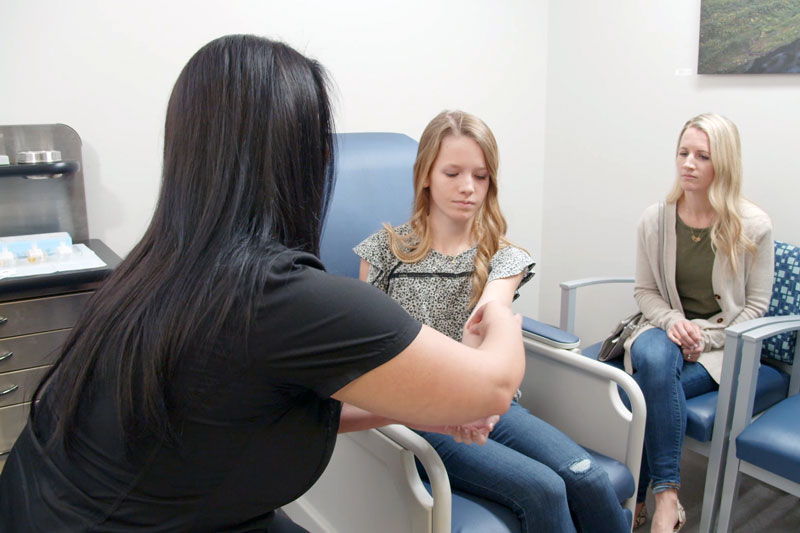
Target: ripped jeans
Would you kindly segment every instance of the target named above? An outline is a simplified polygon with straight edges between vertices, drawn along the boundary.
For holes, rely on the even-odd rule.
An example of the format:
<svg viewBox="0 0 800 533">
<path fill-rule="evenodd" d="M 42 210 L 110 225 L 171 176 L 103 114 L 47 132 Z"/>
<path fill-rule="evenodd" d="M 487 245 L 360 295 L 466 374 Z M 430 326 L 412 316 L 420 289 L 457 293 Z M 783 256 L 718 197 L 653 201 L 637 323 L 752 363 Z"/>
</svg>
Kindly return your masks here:
<svg viewBox="0 0 800 533">
<path fill-rule="evenodd" d="M 593 462 L 583 449 L 558 430 L 532 415 L 515 401 L 499 420 L 484 446 L 456 443 L 451 437 L 435 433 L 418 432 L 436 449 L 443 461 L 453 487 L 508 507 L 519 517 L 523 532 L 556 532 L 587 531 L 620 532 L 629 531 L 630 526 L 605 471 Z"/>
</svg>

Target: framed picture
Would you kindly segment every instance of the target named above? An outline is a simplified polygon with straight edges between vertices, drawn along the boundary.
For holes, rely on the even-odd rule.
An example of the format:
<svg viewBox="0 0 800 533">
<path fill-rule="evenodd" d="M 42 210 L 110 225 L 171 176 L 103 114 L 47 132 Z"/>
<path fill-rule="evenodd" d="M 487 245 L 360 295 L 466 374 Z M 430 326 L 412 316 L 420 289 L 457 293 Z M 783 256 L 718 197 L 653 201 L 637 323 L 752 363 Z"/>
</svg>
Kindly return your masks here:
<svg viewBox="0 0 800 533">
<path fill-rule="evenodd" d="M 698 74 L 731 74 L 800 73 L 800 0 L 701 0 L 701 18 L 699 46 Z"/>
</svg>

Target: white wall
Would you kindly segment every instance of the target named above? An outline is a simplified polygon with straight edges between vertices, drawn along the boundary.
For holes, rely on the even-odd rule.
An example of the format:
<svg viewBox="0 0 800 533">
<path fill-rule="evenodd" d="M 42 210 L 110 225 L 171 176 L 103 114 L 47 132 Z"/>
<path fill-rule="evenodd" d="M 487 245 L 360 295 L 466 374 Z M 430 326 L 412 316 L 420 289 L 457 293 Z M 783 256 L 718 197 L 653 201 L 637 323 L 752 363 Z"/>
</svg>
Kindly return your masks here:
<svg viewBox="0 0 800 533">
<path fill-rule="evenodd" d="M 254 33 L 282 39 L 326 65 L 338 86 L 337 120 L 340 131 L 400 131 L 417 139 L 426 122 L 442 108 L 463 108 L 484 118 L 497 135 L 501 153 L 501 202 L 510 226 L 510 238 L 535 256 L 539 275 L 523 289 L 517 310 L 553 323 L 558 321 L 558 281 L 586 276 L 632 273 L 634 227 L 643 207 L 662 198 L 673 178 L 673 151 L 678 131 L 687 118 L 708 109 L 727 115 L 739 125 L 744 148 L 745 192 L 773 216 L 777 238 L 800 244 L 800 223 L 796 217 L 800 160 L 796 155 L 800 128 L 800 75 L 676 76 L 676 69 L 696 70 L 700 0 L 665 2 L 571 0 L 437 1 L 276 1 L 143 0 L 134 4 L 84 0 L 31 2 L 6 0 L 0 7 L 0 124 L 66 122 L 83 137 L 90 232 L 124 255 L 145 229 L 157 195 L 164 111 L 171 86 L 190 55 L 210 39 L 229 33 Z M 588 338 L 600 336 L 621 313 L 591 297 L 582 299 L 585 309 L 606 319 L 579 322 L 579 333 Z M 620 298 L 620 307 L 631 304 L 629 293 Z"/>
<path fill-rule="evenodd" d="M 546 137 L 540 290 L 540 319 L 557 324 L 559 300 L 558 281 L 598 275 L 633 275 L 635 226 L 643 208 L 665 197 L 675 175 L 673 157 L 679 131 L 687 119 L 701 112 L 714 111 L 730 117 L 739 127 L 743 146 L 744 192 L 773 217 L 776 238 L 800 245 L 800 224 L 797 203 L 800 198 L 800 159 L 797 155 L 800 137 L 800 75 L 749 75 L 721 76 L 675 75 L 678 68 L 696 72 L 700 8 L 700 0 L 666 2 L 570 0 L 549 2 Z M 600 339 L 633 302 L 630 287 L 607 305 L 600 302 L 610 294 L 589 292 L 579 300 L 579 308 L 589 313 L 579 315 L 578 332 L 584 339 Z"/>
<path fill-rule="evenodd" d="M 479 115 L 495 131 L 501 151 L 501 203 L 511 226 L 510 237 L 539 257 L 544 130 L 547 3 L 512 0 L 494 3 L 473 0 L 427 2 L 423 0 L 385 1 L 188 0 L 121 2 L 74 0 L 70 2 L 7 0 L 0 7 L 0 124 L 66 123 L 82 136 L 90 235 L 101 239 L 121 255 L 127 253 L 146 228 L 158 193 L 164 115 L 170 90 L 183 65 L 198 48 L 215 37 L 231 33 L 252 33 L 280 39 L 324 63 L 337 85 L 337 123 L 339 131 L 398 131 L 417 139 L 428 120 L 444 108 L 460 108 Z M 518 305 L 521 311 L 535 316 L 538 304 L 538 284 L 530 283 Z"/>
</svg>

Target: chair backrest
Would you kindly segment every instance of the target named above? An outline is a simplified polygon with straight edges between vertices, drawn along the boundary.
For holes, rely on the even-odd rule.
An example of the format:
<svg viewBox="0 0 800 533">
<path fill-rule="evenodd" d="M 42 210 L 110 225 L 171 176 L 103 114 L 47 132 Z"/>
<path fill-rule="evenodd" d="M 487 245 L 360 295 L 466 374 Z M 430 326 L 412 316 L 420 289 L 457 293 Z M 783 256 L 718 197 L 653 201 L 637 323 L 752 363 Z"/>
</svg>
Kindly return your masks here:
<svg viewBox="0 0 800 533">
<path fill-rule="evenodd" d="M 376 429 L 339 435 L 331 460 L 322 476 L 304 495 L 284 508 L 293 520 L 312 531 L 334 531 L 360 533 L 378 531 L 424 533 L 450 531 L 450 496 L 446 473 L 434 449 L 423 439 L 406 428 L 397 428 L 392 437 Z M 347 133 L 335 135 L 336 180 L 320 244 L 320 257 L 329 273 L 357 278 L 360 259 L 351 249 L 381 227 L 382 222 L 397 225 L 409 219 L 413 200 L 412 170 L 418 143 L 405 135 L 393 133 Z M 438 487 L 448 487 L 447 498 L 438 497 L 436 506 L 417 475 L 414 456 L 435 457 L 439 468 L 426 471 L 438 474 Z M 417 449 L 397 439 L 397 433 L 417 442 Z"/>
<path fill-rule="evenodd" d="M 777 316 L 800 315 L 800 248 L 783 242 L 775 241 L 775 269 L 772 296 L 765 316 Z M 795 332 L 788 332 L 770 338 L 763 341 L 762 356 L 789 364 L 793 364 L 795 341 Z"/>
<path fill-rule="evenodd" d="M 323 230 L 320 248 L 320 258 L 329 273 L 357 278 L 360 261 L 352 249 L 365 238 L 379 229 L 384 221 L 394 226 L 409 220 L 413 198 L 412 171 L 418 143 L 405 135 L 394 133 L 345 133 L 336 135 L 336 181 L 333 195 Z"/>
</svg>

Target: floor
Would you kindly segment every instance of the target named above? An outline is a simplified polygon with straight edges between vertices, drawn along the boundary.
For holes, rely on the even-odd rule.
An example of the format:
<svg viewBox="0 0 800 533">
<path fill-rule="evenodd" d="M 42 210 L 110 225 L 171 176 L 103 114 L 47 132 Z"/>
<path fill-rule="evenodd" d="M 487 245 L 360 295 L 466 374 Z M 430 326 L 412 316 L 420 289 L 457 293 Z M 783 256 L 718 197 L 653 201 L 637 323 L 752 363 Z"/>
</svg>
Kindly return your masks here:
<svg viewBox="0 0 800 533">
<path fill-rule="evenodd" d="M 733 517 L 733 531 L 745 533 L 795 533 L 800 531 L 800 499 L 774 488 L 746 475 L 741 475 L 739 494 Z M 682 486 L 679 495 L 680 500 L 686 511 L 687 523 L 681 531 L 687 533 L 698 533 L 700 518 L 707 460 L 703 455 L 684 449 L 681 465 Z M 646 505 L 651 516 L 654 509 L 653 497 L 649 492 Z M 646 533 L 649 529 L 649 522 L 635 531 L 638 533 Z"/>
</svg>

